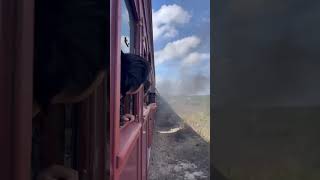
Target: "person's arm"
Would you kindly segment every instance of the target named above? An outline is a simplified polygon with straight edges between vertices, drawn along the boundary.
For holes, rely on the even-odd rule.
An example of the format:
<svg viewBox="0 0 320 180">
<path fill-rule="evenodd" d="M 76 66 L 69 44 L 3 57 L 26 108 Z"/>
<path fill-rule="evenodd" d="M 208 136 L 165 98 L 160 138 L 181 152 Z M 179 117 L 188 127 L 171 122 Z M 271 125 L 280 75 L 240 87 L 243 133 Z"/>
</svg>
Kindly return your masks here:
<svg viewBox="0 0 320 180">
<path fill-rule="evenodd" d="M 147 106 L 151 109 L 149 110 L 155 110 L 157 107 L 156 103 L 152 103 Z"/>
<path fill-rule="evenodd" d="M 135 120 L 135 116 L 131 114 L 124 114 L 126 115 L 122 115 L 121 118 L 122 120 L 127 121 L 134 121 Z"/>
<path fill-rule="evenodd" d="M 157 107 L 156 103 L 152 103 L 146 106 L 143 106 L 143 114 L 144 116 L 152 110 L 155 110 Z"/>
<path fill-rule="evenodd" d="M 155 110 L 157 107 L 156 103 L 152 103 L 148 105 L 147 105 L 145 109 L 146 110 Z"/>
<path fill-rule="evenodd" d="M 37 177 L 37 180 L 79 180 L 78 172 L 77 171 L 70 168 L 67 168 L 63 166 L 59 165 L 53 165 L 41 172 L 40 173 Z"/>
</svg>

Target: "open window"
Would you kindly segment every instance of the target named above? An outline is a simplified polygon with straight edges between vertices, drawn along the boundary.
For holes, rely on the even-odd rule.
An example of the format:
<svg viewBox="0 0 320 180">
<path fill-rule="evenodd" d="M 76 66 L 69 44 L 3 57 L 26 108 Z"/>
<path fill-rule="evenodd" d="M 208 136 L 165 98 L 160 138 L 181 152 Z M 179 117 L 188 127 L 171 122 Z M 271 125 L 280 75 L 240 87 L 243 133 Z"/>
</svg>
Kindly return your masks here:
<svg viewBox="0 0 320 180">
<path fill-rule="evenodd" d="M 140 52 L 139 48 L 140 44 L 139 36 L 140 30 L 138 25 L 137 11 L 139 8 L 137 3 L 141 1 L 127 0 L 123 0 L 119 1 L 116 1 L 112 9 L 116 9 L 112 12 L 113 17 L 121 17 L 121 22 L 116 18 L 111 18 L 111 29 L 113 26 L 112 32 L 116 33 L 118 36 L 115 41 L 111 41 L 112 47 L 116 52 L 111 51 L 112 60 L 110 59 L 112 65 L 110 78 L 111 82 L 110 104 L 112 103 L 110 107 L 111 125 L 113 129 L 111 131 L 111 141 L 113 141 L 111 155 L 111 166 L 113 167 L 111 171 L 111 178 L 123 180 L 129 179 L 136 180 L 141 174 L 141 168 L 140 164 L 141 150 L 140 145 L 141 139 L 141 129 L 142 125 L 141 120 L 142 118 L 141 113 L 142 109 L 141 102 L 141 89 L 131 94 L 126 94 L 124 97 L 120 98 L 120 88 L 119 83 L 121 72 L 121 67 L 118 65 L 121 64 L 120 51 L 120 46 L 123 53 L 128 53 L 139 54 Z M 124 123 L 120 123 L 122 118 L 118 116 L 126 113 L 130 114 L 135 117 L 135 121 L 127 121 Z M 115 10 L 120 8 L 120 12 Z M 121 30 L 117 28 L 121 26 Z"/>
<path fill-rule="evenodd" d="M 121 51 L 125 53 L 135 53 L 135 39 L 136 31 L 135 26 L 136 22 L 133 14 L 133 10 L 131 6 L 129 1 L 125 0 L 122 0 L 121 7 Z M 126 114 L 130 114 L 136 117 L 137 117 L 137 113 L 138 113 L 136 109 L 137 94 L 127 94 L 125 97 L 121 98 L 120 103 L 120 118 L 122 117 L 121 116 Z M 128 122 L 124 121 L 120 119 L 120 127 L 122 128 L 126 126 Z"/>
<path fill-rule="evenodd" d="M 135 31 L 134 22 L 135 22 L 131 7 L 129 2 L 125 0 L 122 0 L 121 7 L 121 50 L 125 53 L 135 53 Z"/>
</svg>

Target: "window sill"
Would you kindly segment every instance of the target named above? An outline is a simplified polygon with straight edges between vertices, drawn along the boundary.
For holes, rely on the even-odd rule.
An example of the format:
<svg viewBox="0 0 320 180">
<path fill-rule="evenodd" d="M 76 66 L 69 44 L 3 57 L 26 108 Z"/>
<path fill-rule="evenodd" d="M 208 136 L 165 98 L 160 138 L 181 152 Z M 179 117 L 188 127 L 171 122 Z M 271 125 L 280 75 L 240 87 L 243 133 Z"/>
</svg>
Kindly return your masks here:
<svg viewBox="0 0 320 180">
<path fill-rule="evenodd" d="M 117 168 L 122 169 L 129 157 L 134 147 L 137 143 L 136 144 L 141 128 L 141 123 L 134 121 L 132 122 L 127 124 L 127 125 L 120 129 L 120 150 L 117 156 Z"/>
</svg>

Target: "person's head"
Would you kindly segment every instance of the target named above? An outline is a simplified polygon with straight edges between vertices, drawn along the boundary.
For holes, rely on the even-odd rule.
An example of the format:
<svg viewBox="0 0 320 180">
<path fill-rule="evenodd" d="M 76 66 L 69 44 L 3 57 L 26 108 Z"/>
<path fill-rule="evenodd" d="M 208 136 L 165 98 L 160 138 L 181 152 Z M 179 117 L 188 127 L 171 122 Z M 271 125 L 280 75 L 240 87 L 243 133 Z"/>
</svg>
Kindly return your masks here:
<svg viewBox="0 0 320 180">
<path fill-rule="evenodd" d="M 134 92 L 137 90 L 147 81 L 150 70 L 150 63 L 146 60 L 140 56 L 134 54 L 121 52 L 121 95 L 123 98 L 126 94 Z"/>
</svg>

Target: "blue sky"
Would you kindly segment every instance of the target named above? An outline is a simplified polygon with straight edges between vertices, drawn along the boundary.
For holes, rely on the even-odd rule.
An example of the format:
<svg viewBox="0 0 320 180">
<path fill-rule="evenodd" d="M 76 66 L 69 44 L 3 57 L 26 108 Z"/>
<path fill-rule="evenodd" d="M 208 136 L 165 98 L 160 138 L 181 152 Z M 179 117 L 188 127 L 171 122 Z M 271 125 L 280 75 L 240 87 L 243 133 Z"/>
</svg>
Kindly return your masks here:
<svg viewBox="0 0 320 180">
<path fill-rule="evenodd" d="M 156 87 L 162 95 L 183 95 L 210 94 L 210 0 L 152 0 L 154 48 L 155 52 L 156 80 Z M 125 52 L 129 52 L 129 48 L 124 45 L 124 36 L 130 41 L 129 34 L 129 15 L 124 4 L 124 0 L 122 0 L 122 30 L 121 49 Z"/>
<path fill-rule="evenodd" d="M 197 1 L 191 0 L 152 0 L 153 18 L 154 40 L 156 72 L 157 88 L 161 94 L 178 95 L 210 94 L 210 0 L 201 0 Z"/>
<path fill-rule="evenodd" d="M 155 11 L 159 10 L 163 5 L 174 5 L 174 4 L 179 6 L 189 13 L 191 17 L 189 22 L 178 26 L 179 35 L 176 37 L 171 39 L 171 40 L 178 39 L 182 37 L 193 35 L 196 35 L 205 40 L 206 38 L 210 37 L 210 0 L 200 0 L 195 2 L 194 0 L 156 0 L 152 1 L 152 9 Z M 159 38 L 155 44 L 156 50 L 160 48 L 165 45 L 168 41 L 168 39 L 164 38 L 163 39 Z M 205 43 L 203 43 L 203 50 L 207 50 L 210 51 L 209 40 Z"/>
</svg>

